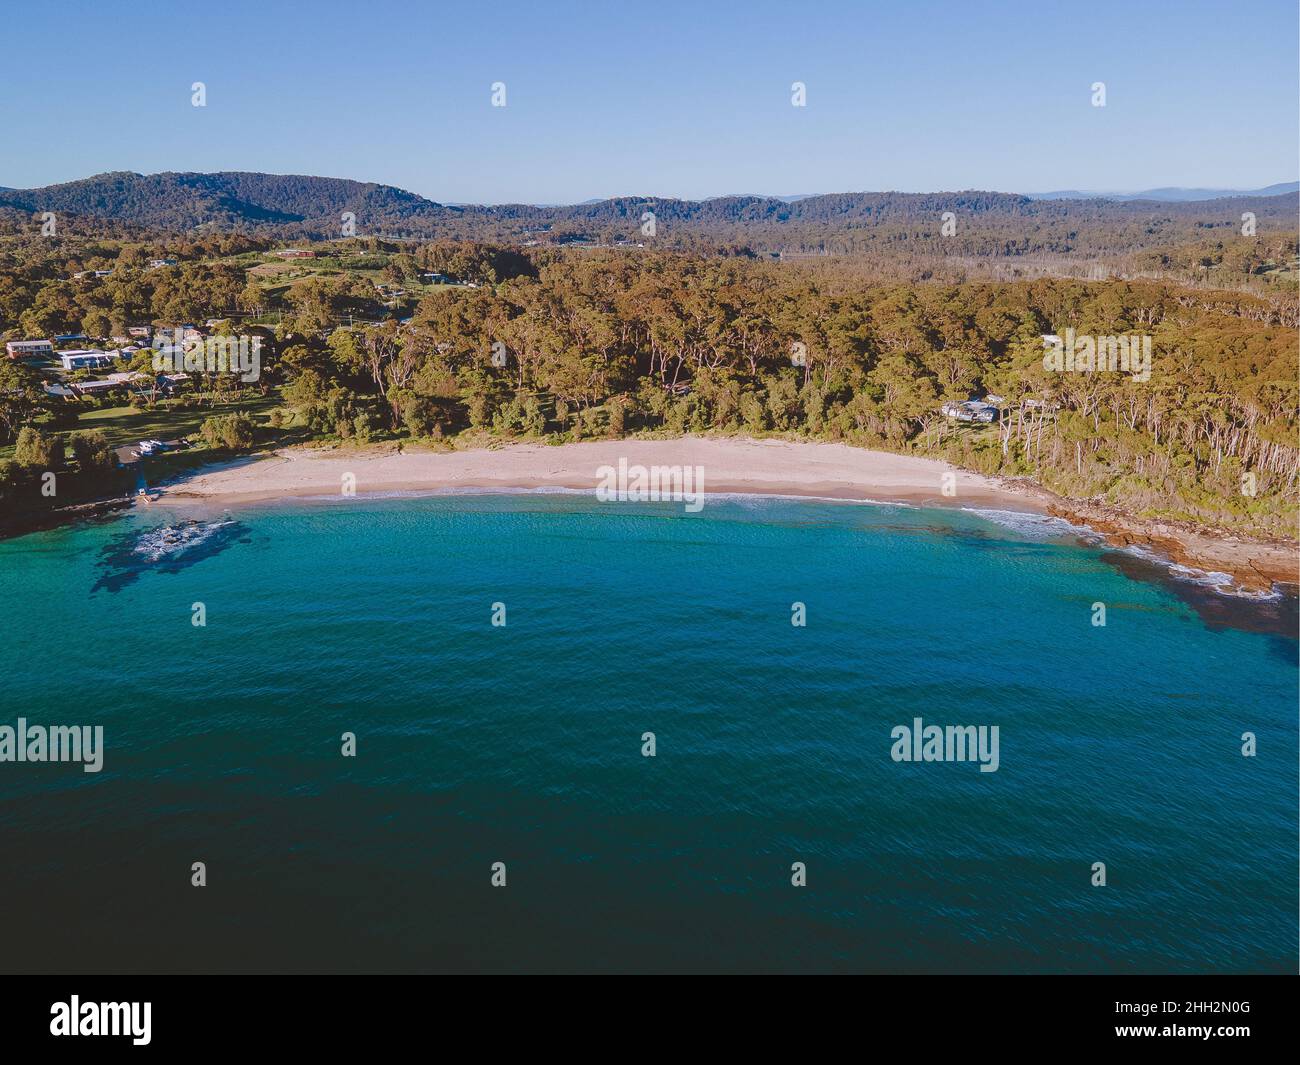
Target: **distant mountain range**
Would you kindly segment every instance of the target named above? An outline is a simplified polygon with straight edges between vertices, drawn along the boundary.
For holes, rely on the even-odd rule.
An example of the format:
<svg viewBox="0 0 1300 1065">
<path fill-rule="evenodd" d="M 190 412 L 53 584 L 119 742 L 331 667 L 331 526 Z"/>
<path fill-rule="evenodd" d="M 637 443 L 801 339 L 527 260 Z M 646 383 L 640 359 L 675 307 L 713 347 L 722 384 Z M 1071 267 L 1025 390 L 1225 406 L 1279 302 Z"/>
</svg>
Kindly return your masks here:
<svg viewBox="0 0 1300 1065">
<path fill-rule="evenodd" d="M 1286 182 L 1252 190 L 1163 187 L 1134 192 L 1090 192 L 1075 190 L 1067 190 L 1028 194 L 1034 199 L 1108 199 L 1122 201 L 1140 200 L 1174 202 L 1185 202 L 1249 196 L 1270 196 L 1292 194 L 1300 191 L 1300 182 Z"/>
<path fill-rule="evenodd" d="M 392 186 L 337 178 L 240 172 L 142 174 L 114 172 L 41 188 L 0 190 L 0 215 L 48 211 L 133 226 L 184 232 L 275 230 L 288 237 L 336 237 L 350 215 L 359 234 L 513 240 L 544 234 L 578 240 L 585 234 L 635 236 L 647 211 L 653 211 L 662 238 L 748 244 L 756 248 L 825 248 L 831 240 L 857 242 L 908 230 L 929 232 L 943 212 L 951 211 L 968 221 L 979 217 L 1014 243 L 1017 233 L 1034 232 L 1035 246 L 1073 250 L 1072 236 L 1080 225 L 1151 234 L 1172 224 L 1190 233 L 1195 227 L 1238 225 L 1239 207 L 1222 203 L 1226 197 L 1253 197 L 1260 220 L 1284 231 L 1294 228 L 1297 182 L 1244 193 L 1203 190 L 1159 190 L 1101 198 L 1084 193 L 1049 193 L 1038 196 L 982 191 L 927 193 L 869 192 L 799 196 L 728 196 L 697 201 L 646 197 L 618 197 L 570 205 L 445 205 Z M 1155 216 L 1149 197 L 1167 194 Z"/>
<path fill-rule="evenodd" d="M 334 178 L 237 172 L 140 174 L 115 171 L 67 183 L 33 189 L 0 191 L 0 206 L 29 211 L 54 211 L 143 225 L 187 229 L 205 226 L 215 228 L 300 223 L 346 212 L 392 214 L 412 217 L 449 210 L 421 197 L 390 186 Z"/>
</svg>

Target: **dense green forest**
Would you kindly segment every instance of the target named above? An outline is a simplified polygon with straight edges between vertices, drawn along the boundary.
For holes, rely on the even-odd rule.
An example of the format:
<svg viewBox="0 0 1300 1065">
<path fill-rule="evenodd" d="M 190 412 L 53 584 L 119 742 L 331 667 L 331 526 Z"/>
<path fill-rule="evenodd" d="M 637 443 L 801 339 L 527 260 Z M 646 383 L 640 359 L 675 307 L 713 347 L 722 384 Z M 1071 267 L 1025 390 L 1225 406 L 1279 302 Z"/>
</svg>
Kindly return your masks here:
<svg viewBox="0 0 1300 1065">
<path fill-rule="evenodd" d="M 250 386 L 210 376 L 194 394 L 170 403 L 228 405 L 242 394 L 279 404 L 266 420 L 214 425 L 205 433 L 213 447 L 243 447 L 289 423 L 331 440 L 411 439 L 446 446 L 458 436 L 569 440 L 640 433 L 777 434 L 928 454 L 986 473 L 1031 477 L 1068 497 L 1104 498 L 1135 513 L 1172 516 L 1261 533 L 1294 535 L 1298 468 L 1297 311 L 1295 296 L 1192 288 L 1161 281 L 902 282 L 878 275 L 859 257 L 825 257 L 792 263 L 747 255 L 628 249 L 523 248 L 446 240 L 404 245 L 370 239 L 338 243 L 326 263 L 282 285 L 255 272 L 269 245 L 264 238 L 235 232 L 144 243 L 103 238 L 0 238 L 0 330 L 7 338 L 75 331 L 107 337 L 139 322 L 177 323 L 232 313 L 267 339 L 262 379 Z M 1071 329 L 1081 334 L 1150 336 L 1153 354 L 1149 381 L 1116 372 L 1066 373 L 1044 369 L 1042 336 Z M 7 362 L 0 366 L 0 444 L 15 442 L 24 426 L 63 437 L 76 428 L 78 403 L 44 395 L 38 370 Z M 943 401 L 992 394 L 1001 397 L 1002 418 L 992 426 L 955 426 L 939 412 Z M 384 304 L 375 280 L 411 285 L 426 270 L 473 282 L 410 296 L 398 311 Z M 49 456 L 32 434 L 0 473 L 13 494 Z M 70 272 L 111 267 L 107 278 L 69 280 Z M 103 460 L 94 438 L 78 442 L 91 464 Z M 165 253 L 179 260 L 175 267 L 149 269 L 149 258 Z M 1254 474 L 1253 495 L 1241 490 L 1245 473 Z"/>
</svg>

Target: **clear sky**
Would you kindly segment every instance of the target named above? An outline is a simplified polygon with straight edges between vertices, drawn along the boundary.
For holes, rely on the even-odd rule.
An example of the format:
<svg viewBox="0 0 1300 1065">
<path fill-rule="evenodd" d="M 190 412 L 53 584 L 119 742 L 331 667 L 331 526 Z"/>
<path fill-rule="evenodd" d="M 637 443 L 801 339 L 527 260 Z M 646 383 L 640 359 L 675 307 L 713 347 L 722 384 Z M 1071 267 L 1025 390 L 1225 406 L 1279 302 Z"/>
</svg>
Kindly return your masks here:
<svg viewBox="0 0 1300 1065">
<path fill-rule="evenodd" d="M 5 61 L 0 66 L 0 186 L 31 187 L 113 170 L 248 170 L 347 177 L 393 184 L 443 202 L 572 202 L 615 195 L 702 197 L 735 193 L 795 194 L 871 190 L 1132 190 L 1165 185 L 1250 188 L 1298 178 L 1300 123 L 1297 0 L 1005 0 L 771 0 L 612 2 L 481 0 L 405 3 L 384 0 L 182 3 L 47 0 L 20 21 L 11 10 Z M 207 107 L 191 106 L 191 83 L 206 83 Z M 795 80 L 807 85 L 807 107 L 790 104 Z M 492 83 L 506 84 L 506 107 L 491 106 Z M 1106 85 L 1106 107 L 1092 106 L 1092 83 Z"/>
</svg>

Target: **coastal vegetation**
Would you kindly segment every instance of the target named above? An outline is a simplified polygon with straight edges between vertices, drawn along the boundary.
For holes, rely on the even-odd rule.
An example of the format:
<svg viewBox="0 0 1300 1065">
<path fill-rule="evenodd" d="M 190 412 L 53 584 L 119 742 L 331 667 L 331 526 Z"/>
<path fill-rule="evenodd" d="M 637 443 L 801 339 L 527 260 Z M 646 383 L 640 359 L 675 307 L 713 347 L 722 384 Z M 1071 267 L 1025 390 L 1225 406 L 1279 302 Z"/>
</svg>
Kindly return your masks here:
<svg viewBox="0 0 1300 1065">
<path fill-rule="evenodd" d="M 706 433 L 826 440 L 942 458 L 980 473 L 1029 478 L 1066 497 L 1104 501 L 1128 511 L 1260 534 L 1294 535 L 1298 467 L 1295 296 L 1264 284 L 1245 292 L 1161 279 L 903 280 L 862 253 L 777 261 L 745 249 L 574 248 L 552 243 L 529 247 L 451 240 L 397 242 L 368 238 L 332 242 L 301 267 L 281 270 L 267 238 L 245 232 L 135 239 L 88 236 L 0 238 L 0 331 L 9 339 L 76 333 L 107 338 L 141 322 L 171 325 L 220 317 L 214 332 L 251 332 L 264 340 L 260 378 L 247 384 L 228 374 L 196 373 L 180 398 L 137 391 L 130 402 L 51 397 L 42 368 L 0 360 L 0 497 L 6 506 L 40 505 L 32 474 L 49 466 L 116 483 L 100 448 L 75 433 L 100 428 L 117 447 L 147 419 L 161 438 L 170 419 L 200 448 L 228 451 L 294 440 L 448 442 L 492 437 L 571 441 L 594 437 Z M 1081 334 L 1150 336 L 1153 354 L 1149 381 L 1120 372 L 1060 372 L 1044 368 L 1044 336 L 1071 329 Z M 996 396 L 999 418 L 988 425 L 955 423 L 941 412 L 944 402 Z M 1255 258 L 1294 255 L 1294 238 L 1274 235 L 1254 242 Z M 122 369 L 149 370 L 147 350 Z M 48 456 L 35 447 L 29 430 L 52 442 Z M 134 419 L 134 428 L 115 431 L 117 417 Z M 112 273 L 72 279 L 86 269 Z"/>
</svg>

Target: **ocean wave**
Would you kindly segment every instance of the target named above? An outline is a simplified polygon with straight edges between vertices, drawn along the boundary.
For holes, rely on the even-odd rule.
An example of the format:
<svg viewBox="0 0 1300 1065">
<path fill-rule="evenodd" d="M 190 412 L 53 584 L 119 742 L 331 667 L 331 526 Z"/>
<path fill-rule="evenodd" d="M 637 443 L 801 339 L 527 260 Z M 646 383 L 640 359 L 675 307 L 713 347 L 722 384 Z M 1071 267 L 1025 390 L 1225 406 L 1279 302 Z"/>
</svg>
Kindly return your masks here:
<svg viewBox="0 0 1300 1065">
<path fill-rule="evenodd" d="M 882 500 L 866 497 L 819 496 L 762 492 L 709 492 L 704 493 L 705 499 L 757 500 L 765 499 L 804 502 L 821 502 L 884 507 L 896 507 L 908 509 L 918 509 L 916 505 L 900 501 Z"/>
<path fill-rule="evenodd" d="M 512 487 L 502 486 L 444 486 L 435 488 L 358 491 L 353 496 L 344 496 L 338 493 L 299 496 L 303 501 L 318 501 L 346 502 L 356 499 L 397 499 L 457 496 L 504 495 L 570 495 L 594 497 L 598 489 L 555 486 Z M 917 509 L 916 505 L 905 502 L 862 497 L 858 498 L 761 492 L 715 492 L 706 490 L 701 493 L 705 500 L 779 500 L 809 502 L 823 502 L 912 509 Z M 648 503 L 652 502 L 681 503 L 680 499 L 626 501 Z"/>
<path fill-rule="evenodd" d="M 976 507 L 962 507 L 963 511 L 978 516 L 1021 535 L 1034 539 L 1056 539 L 1064 537 L 1080 538 L 1092 543 L 1099 543 L 1104 540 L 1096 531 L 1086 526 L 1079 525 L 1059 517 L 1033 512 L 1015 511 Z"/>
<path fill-rule="evenodd" d="M 1221 571 L 1205 570 L 1176 562 L 1150 546 L 1133 544 L 1117 549 L 1165 569 L 1172 577 L 1233 598 L 1264 602 L 1283 599 L 1283 592 L 1276 590 L 1256 591 L 1240 586 L 1232 575 Z"/>
<path fill-rule="evenodd" d="M 292 502 L 294 498 L 304 501 L 345 503 L 355 500 L 405 499 L 456 496 L 511 495 L 553 494 L 566 495 L 594 495 L 596 489 L 573 488 L 558 486 L 521 487 L 487 486 L 443 486 L 426 488 L 358 491 L 351 495 L 345 496 L 337 492 L 313 495 L 305 495 L 276 500 L 275 503 Z"/>
<path fill-rule="evenodd" d="M 98 564 L 101 572 L 91 591 L 105 589 L 115 593 L 148 573 L 177 573 L 189 566 L 220 553 L 237 542 L 244 542 L 245 526 L 233 519 L 206 521 L 191 519 L 138 531 L 130 530 L 104 547 Z"/>
<path fill-rule="evenodd" d="M 1200 569 L 1175 562 L 1163 553 L 1147 545 L 1133 544 L 1112 548 L 1164 569 L 1169 576 L 1230 597 L 1263 602 L 1281 599 L 1284 593 L 1276 590 L 1260 592 L 1241 587 L 1232 575 L 1224 572 Z M 963 507 L 964 511 L 974 514 L 1030 539 L 1043 540 L 1073 537 L 1095 547 L 1110 547 L 1104 536 L 1088 526 L 1079 525 L 1055 516 L 1024 512 L 971 507 Z"/>
<path fill-rule="evenodd" d="M 192 551 L 237 523 L 232 520 L 205 522 L 191 520 L 173 524 L 160 526 L 141 533 L 131 549 L 132 553 L 147 562 L 158 562 L 168 558 L 175 558 L 187 552 Z"/>
</svg>

